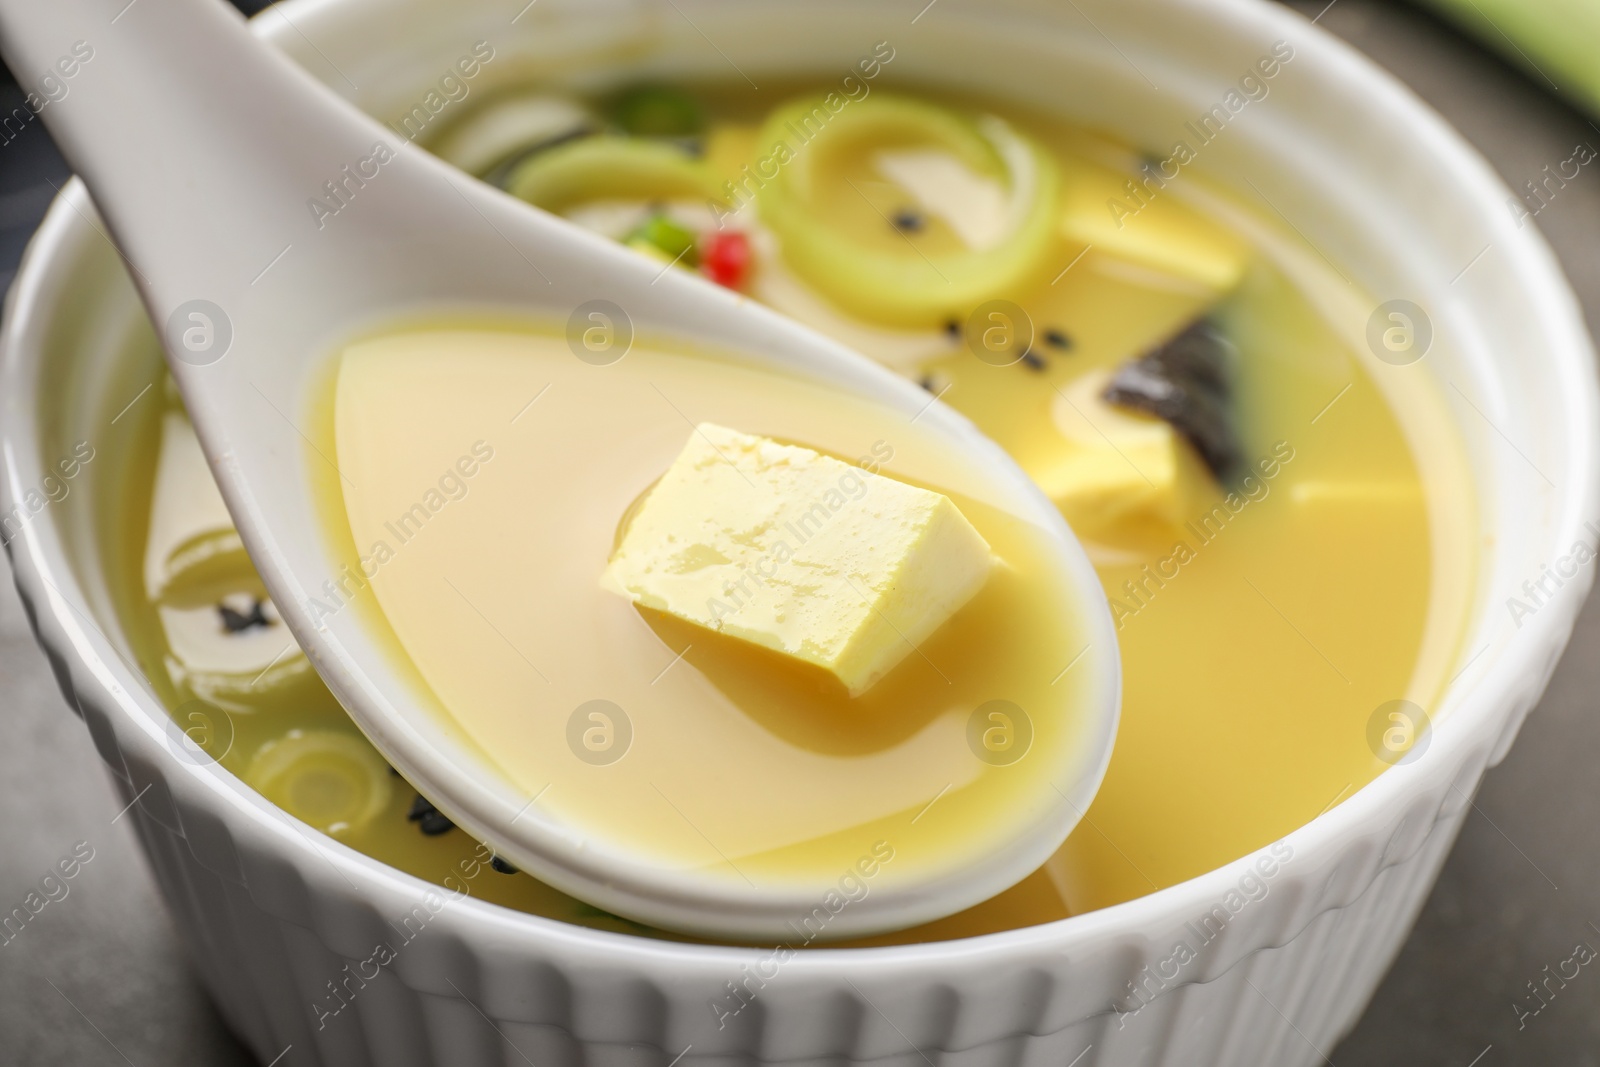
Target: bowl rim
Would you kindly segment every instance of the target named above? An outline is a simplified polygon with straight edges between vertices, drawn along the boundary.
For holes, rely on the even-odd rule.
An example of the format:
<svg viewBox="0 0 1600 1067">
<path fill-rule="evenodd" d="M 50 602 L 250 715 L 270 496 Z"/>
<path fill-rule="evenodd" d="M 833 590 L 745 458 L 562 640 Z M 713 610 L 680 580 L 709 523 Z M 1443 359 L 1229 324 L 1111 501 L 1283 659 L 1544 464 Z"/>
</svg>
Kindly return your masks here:
<svg viewBox="0 0 1600 1067">
<path fill-rule="evenodd" d="M 1497 243 L 1556 343 L 1542 353 L 1563 386 L 1560 413 L 1575 473 L 1559 493 L 1547 545 L 1566 546 L 1600 513 L 1600 391 L 1596 387 L 1593 350 L 1577 301 L 1552 251 L 1536 227 L 1514 228 L 1504 206 L 1511 192 L 1466 140 L 1392 75 L 1342 41 L 1290 10 L 1264 0 L 1179 0 L 1243 31 L 1295 36 L 1297 57 L 1324 67 L 1382 106 L 1492 218 Z M 388 889 L 414 899 L 440 889 L 302 825 L 298 831 L 264 798 L 220 766 L 181 762 L 161 745 L 167 710 L 92 622 L 93 610 L 70 562 L 57 516 L 47 507 L 5 545 L 23 594 L 70 644 L 77 666 L 89 671 L 103 703 L 112 704 L 152 743 L 168 775 L 179 775 L 259 833 L 274 834 L 308 871 L 333 859 L 363 895 Z M 1461 763 L 1541 667 L 1538 658 L 1563 644 L 1584 597 L 1575 595 L 1532 616 L 1511 646 L 1502 648 L 1464 685 L 1465 669 L 1440 696 L 1453 704 L 1422 759 L 1389 769 L 1284 838 L 1300 856 L 1325 857 L 1388 819 L 1405 798 L 1454 779 Z M 86 189 L 74 178 L 56 199 L 24 255 L 7 296 L 0 337 L 0 507 L 13 505 L 40 470 L 35 380 L 49 311 L 72 284 L 72 262 L 96 231 Z M 1035 926 L 956 939 L 895 946 L 810 948 L 784 965 L 796 973 L 827 976 L 846 964 L 852 969 L 961 962 L 1073 949 L 1112 934 L 1135 936 L 1203 911 L 1226 895 L 1251 868 L 1259 851 L 1132 900 Z M 765 947 L 677 942 L 584 927 L 471 898 L 455 901 L 456 921 L 496 932 L 518 949 L 563 947 L 647 967 L 711 966 L 733 971 Z M 255 20 L 256 31 L 271 41 L 349 6 L 348 0 L 284 0 L 281 20 Z M 1488 606 L 1479 599 L 1471 621 L 1478 625 Z"/>
</svg>

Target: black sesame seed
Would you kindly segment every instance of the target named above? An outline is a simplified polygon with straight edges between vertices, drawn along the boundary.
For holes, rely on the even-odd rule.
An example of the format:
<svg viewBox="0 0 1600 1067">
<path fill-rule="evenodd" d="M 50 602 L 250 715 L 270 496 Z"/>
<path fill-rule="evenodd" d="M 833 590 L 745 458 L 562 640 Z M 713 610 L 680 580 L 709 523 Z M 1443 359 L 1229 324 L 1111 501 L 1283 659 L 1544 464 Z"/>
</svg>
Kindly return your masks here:
<svg viewBox="0 0 1600 1067">
<path fill-rule="evenodd" d="M 419 793 L 414 799 L 407 816 L 408 821 L 418 821 L 428 814 L 436 812 L 435 806 Z"/>
<path fill-rule="evenodd" d="M 1021 362 L 1036 372 L 1044 370 L 1046 366 L 1045 361 L 1038 356 L 1030 349 L 1023 352 L 1020 358 Z"/>
<path fill-rule="evenodd" d="M 954 319 L 950 319 L 945 322 L 944 329 L 946 334 L 950 339 L 959 341 L 962 336 L 962 326 L 959 320 Z"/>
<path fill-rule="evenodd" d="M 407 816 L 408 821 L 417 822 L 422 833 L 428 836 L 437 836 L 448 832 L 454 828 L 453 822 L 439 811 L 430 801 L 418 793 Z"/>
<path fill-rule="evenodd" d="M 932 375 L 922 375 L 918 381 L 918 385 L 927 392 L 936 392 L 935 381 Z"/>
<path fill-rule="evenodd" d="M 1043 337 L 1046 343 L 1052 347 L 1060 349 L 1068 349 L 1072 347 L 1072 340 L 1068 335 L 1059 329 L 1052 328 L 1046 330 Z"/>
<path fill-rule="evenodd" d="M 217 610 L 227 634 L 236 634 L 255 628 L 268 628 L 273 623 L 264 614 L 264 601 L 258 598 L 254 600 L 249 613 L 242 613 L 224 603 L 218 603 Z"/>
<path fill-rule="evenodd" d="M 492 868 L 499 873 L 504 874 L 514 874 L 519 873 L 517 868 L 508 863 L 497 855 L 493 855 L 490 862 Z"/>
<path fill-rule="evenodd" d="M 893 215 L 891 221 L 893 226 L 902 233 L 914 233 L 921 232 L 925 227 L 926 223 L 924 217 L 918 212 L 908 209 L 901 209 Z"/>
<path fill-rule="evenodd" d="M 419 828 L 425 836 L 438 836 L 449 832 L 455 828 L 453 822 L 441 813 L 435 812 L 419 820 Z"/>
</svg>

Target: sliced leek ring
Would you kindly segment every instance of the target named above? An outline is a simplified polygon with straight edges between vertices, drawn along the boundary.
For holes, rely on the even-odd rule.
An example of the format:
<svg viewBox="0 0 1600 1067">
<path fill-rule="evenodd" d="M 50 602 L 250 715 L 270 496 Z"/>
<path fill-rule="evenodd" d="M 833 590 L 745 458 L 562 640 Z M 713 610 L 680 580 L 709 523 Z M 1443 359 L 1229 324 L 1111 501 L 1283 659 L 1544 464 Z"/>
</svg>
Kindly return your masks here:
<svg viewBox="0 0 1600 1067">
<path fill-rule="evenodd" d="M 364 739 L 350 733 L 330 730 L 294 730 L 264 745 L 251 760 L 244 775 L 245 781 L 282 810 L 324 833 L 335 834 L 359 829 L 378 817 L 390 804 L 393 778 L 386 763 Z"/>
<path fill-rule="evenodd" d="M 1060 246 L 1058 223 L 1061 179 L 1055 161 L 1045 150 L 997 118 L 968 119 L 936 104 L 880 93 L 835 109 L 809 98 L 778 109 L 770 117 L 756 143 L 772 151 L 757 172 L 763 183 L 757 196 L 763 223 L 779 238 L 783 259 L 796 274 L 845 310 L 871 322 L 893 326 L 931 328 L 967 314 L 974 306 L 999 297 L 1015 298 L 1038 284 Z M 1000 181 L 1006 192 L 1005 225 L 998 239 L 984 246 L 925 253 L 908 243 L 900 246 L 864 239 L 858 228 L 830 223 L 821 209 L 820 197 L 856 195 L 848 189 L 830 188 L 827 172 L 853 150 L 926 147 L 949 154 L 975 176 Z"/>
<path fill-rule="evenodd" d="M 507 181 L 506 191 L 532 204 L 558 214 L 582 202 L 602 200 L 724 200 L 724 194 L 717 176 L 704 162 L 686 155 L 682 149 L 668 143 L 614 136 L 597 136 L 554 147 L 527 159 L 513 170 Z"/>
<path fill-rule="evenodd" d="M 436 154 L 469 173 L 485 175 L 522 154 L 593 129 L 597 122 L 585 106 L 565 97 L 534 93 L 501 98 L 472 113 L 468 118 L 453 127 L 432 146 Z"/>
<path fill-rule="evenodd" d="M 175 685 L 191 698 L 200 699 L 232 713 L 250 713 L 275 710 L 297 701 L 328 703 L 325 689 L 303 652 L 297 646 L 263 669 L 251 672 L 237 672 L 192 666 L 169 654 L 166 667 Z"/>
<path fill-rule="evenodd" d="M 233 596 L 244 602 L 271 601 L 233 527 L 209 530 L 185 539 L 167 554 L 155 608 L 168 645 L 167 674 L 186 698 L 200 699 L 231 713 L 252 713 L 310 701 L 326 700 L 325 692 L 309 661 L 270 609 L 271 627 L 230 634 L 223 628 L 217 607 Z"/>
</svg>

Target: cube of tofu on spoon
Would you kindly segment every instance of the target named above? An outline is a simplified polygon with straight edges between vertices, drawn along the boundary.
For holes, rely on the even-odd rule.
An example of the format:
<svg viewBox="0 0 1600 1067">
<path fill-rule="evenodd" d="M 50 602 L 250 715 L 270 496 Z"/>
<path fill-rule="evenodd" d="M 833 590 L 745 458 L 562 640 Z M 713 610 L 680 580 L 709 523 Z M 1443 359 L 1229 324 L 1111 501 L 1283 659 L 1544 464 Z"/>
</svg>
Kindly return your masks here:
<svg viewBox="0 0 1600 1067">
<path fill-rule="evenodd" d="M 989 545 L 949 498 L 803 448 L 705 423 L 698 425 L 674 463 L 640 505 L 611 559 L 602 584 L 635 603 L 822 668 L 835 676 L 854 698 L 867 691 L 979 592 L 995 564 Z"/>
</svg>

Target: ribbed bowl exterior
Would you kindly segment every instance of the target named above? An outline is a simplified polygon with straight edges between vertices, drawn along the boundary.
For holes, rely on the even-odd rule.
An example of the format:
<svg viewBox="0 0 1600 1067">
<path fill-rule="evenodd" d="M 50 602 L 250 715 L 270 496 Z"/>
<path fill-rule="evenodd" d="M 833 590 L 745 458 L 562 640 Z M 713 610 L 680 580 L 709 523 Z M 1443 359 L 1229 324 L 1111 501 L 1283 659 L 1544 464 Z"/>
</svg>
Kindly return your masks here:
<svg viewBox="0 0 1600 1067">
<path fill-rule="evenodd" d="M 1434 369 L 1487 401 L 1488 414 L 1457 411 L 1480 491 L 1486 545 L 1467 648 L 1478 650 L 1436 710 L 1439 724 L 1422 759 L 1392 769 L 1268 851 L 1134 901 L 1044 926 L 963 941 L 889 949 L 808 951 L 777 964 L 769 952 L 648 941 L 545 921 L 442 890 L 383 866 L 293 821 L 215 765 L 195 765 L 127 650 L 107 590 L 100 540 L 113 536 L 91 487 L 41 511 L 7 545 L 18 588 L 65 695 L 106 763 L 207 988 L 262 1062 L 282 1065 L 688 1067 L 696 1063 L 1087 1067 L 1319 1064 L 1368 1001 L 1421 907 L 1486 768 L 1505 754 L 1564 647 L 1593 569 L 1509 635 L 1499 605 L 1597 520 L 1597 399 L 1591 346 L 1570 290 L 1536 231 L 1519 229 L 1502 207 L 1509 193 L 1439 119 L 1370 64 L 1282 8 L 1255 0 L 1077 0 L 945 0 L 923 17 L 886 1 L 540 0 L 507 29 L 505 5 L 485 0 L 293 0 L 258 24 L 263 34 L 379 115 L 404 107 L 464 43 L 496 33 L 504 77 L 519 63 L 623 64 L 663 77 L 721 64 L 705 27 L 753 73 L 824 69 L 855 56 L 853 41 L 920 35 L 897 63 L 916 76 L 957 78 L 959 54 L 997 81 L 1018 75 L 1077 112 L 1156 144 L 1166 127 L 1148 114 L 1209 100 L 1274 39 L 1293 39 L 1297 81 L 1280 80 L 1273 107 L 1206 157 L 1218 174 L 1245 167 L 1259 190 L 1372 285 L 1412 294 L 1433 311 L 1440 335 L 1471 341 L 1432 357 Z M 12 509 L 72 439 L 91 433 L 115 456 L 112 384 L 127 377 L 122 341 L 143 315 L 76 182 L 53 207 L 8 295 L 0 376 L 0 512 Z M 1264 891 L 1240 906 L 1230 891 L 1269 852 L 1278 864 Z M 1497 248 L 1451 289 L 1450 278 L 1486 243 Z M 1428 175 L 1429 183 L 1387 184 L 1394 175 Z M 114 478 L 111 458 L 83 477 Z M 1521 444 L 1510 456 L 1494 433 Z"/>
<path fill-rule="evenodd" d="M 1333 856 L 1292 858 L 1272 881 L 1269 895 L 1247 906 L 1175 981 L 1164 981 L 1176 942 L 1194 944 L 1204 912 L 1139 931 L 1009 939 L 1005 947 L 950 945 L 938 967 L 890 951 L 776 975 L 723 1027 L 714 1008 L 759 954 L 655 949 L 609 935 L 564 937 L 550 924 L 447 902 L 423 926 L 402 921 L 437 904 L 419 883 L 380 870 L 328 839 L 218 807 L 206 776 L 172 775 L 174 756 L 160 738 L 130 727 L 125 708 L 74 661 L 33 576 L 19 567 L 18 582 L 71 706 L 79 711 L 122 797 L 203 979 L 229 1022 L 264 1062 L 335 1067 L 485 1067 L 530 1062 L 546 1067 L 658 1067 L 666 1063 L 860 1063 L 976 1067 L 1320 1064 L 1369 1000 L 1428 894 L 1491 753 L 1490 739 L 1474 747 L 1448 785 L 1411 796 L 1382 831 L 1361 836 Z M 1503 721 L 1511 731 L 1543 686 L 1535 675 Z M 362 968 L 380 942 L 397 946 L 391 965 Z M 1131 984 L 1150 994 L 1144 1007 L 1129 991 Z"/>
</svg>

